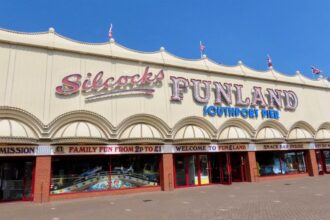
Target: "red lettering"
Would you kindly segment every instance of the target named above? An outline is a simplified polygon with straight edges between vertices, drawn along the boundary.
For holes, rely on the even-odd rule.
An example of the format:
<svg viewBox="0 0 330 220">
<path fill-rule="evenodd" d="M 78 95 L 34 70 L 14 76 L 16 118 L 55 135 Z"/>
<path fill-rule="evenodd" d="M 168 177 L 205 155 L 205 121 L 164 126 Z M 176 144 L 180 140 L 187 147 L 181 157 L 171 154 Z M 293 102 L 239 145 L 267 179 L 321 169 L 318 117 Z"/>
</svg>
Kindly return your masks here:
<svg viewBox="0 0 330 220">
<path fill-rule="evenodd" d="M 94 78 L 93 80 L 92 87 L 93 90 L 96 91 L 101 87 L 104 85 L 102 83 L 103 71 L 100 71 Z"/>
<path fill-rule="evenodd" d="M 132 86 L 136 85 L 137 84 L 139 80 L 134 80 L 137 79 L 141 76 L 138 74 L 134 74 L 136 75 L 131 76 L 131 81 L 130 82 Z"/>
<path fill-rule="evenodd" d="M 112 81 L 114 81 L 114 77 L 110 77 L 106 80 L 105 81 L 103 85 L 103 89 L 107 89 L 111 87 L 113 85 L 109 83 Z"/>
<path fill-rule="evenodd" d="M 116 147 L 115 150 L 117 152 L 123 153 L 128 152 L 134 152 L 134 147 L 132 146 L 118 146 L 120 147 Z"/>
<path fill-rule="evenodd" d="M 82 90 L 83 92 L 87 92 L 88 90 L 92 88 L 91 82 L 90 78 L 92 74 L 90 73 L 88 73 L 87 76 L 88 78 L 85 80 L 84 81 L 82 85 Z"/>
<path fill-rule="evenodd" d="M 99 153 L 100 152 L 108 153 L 106 152 L 112 152 L 112 147 L 100 147 L 99 149 Z"/>
<path fill-rule="evenodd" d="M 143 75 L 139 81 L 139 83 L 144 84 L 145 84 L 149 83 L 153 81 L 154 80 L 150 79 L 152 77 L 152 73 L 150 72 L 149 71 L 149 67 L 146 67 L 145 71 Z"/>
<path fill-rule="evenodd" d="M 161 71 L 155 76 L 155 80 L 158 81 L 162 81 L 164 78 L 164 71 L 163 70 L 159 70 Z"/>
<path fill-rule="evenodd" d="M 116 86 L 121 87 L 130 86 L 132 87 L 140 85 L 142 86 L 146 84 L 159 82 L 163 80 L 165 75 L 163 70 L 160 70 L 153 78 L 153 73 L 149 71 L 149 67 L 147 66 L 144 71 L 143 75 L 141 77 L 137 74 L 130 76 L 124 75 L 120 76 L 116 81 L 114 77 L 110 77 L 103 81 L 103 77 L 104 73 L 103 71 L 98 72 L 92 80 L 92 73 L 88 73 L 86 79 L 81 82 L 82 76 L 79 74 L 72 74 L 63 78 L 62 81 L 62 85 L 56 87 L 56 93 L 60 95 L 70 95 L 79 92 L 80 88 L 82 92 L 99 91 L 104 89 L 107 90 Z M 149 89 L 146 93 L 149 91 L 151 93 Z"/>
<path fill-rule="evenodd" d="M 56 93 L 60 95 L 71 95 L 76 93 L 79 92 L 80 85 L 80 81 L 82 77 L 80 74 L 74 74 L 66 76 L 62 80 L 62 86 L 57 86 L 56 89 Z"/>
<path fill-rule="evenodd" d="M 116 85 L 121 87 L 122 86 L 128 85 L 127 84 L 128 80 L 128 76 L 123 76 L 119 77 L 115 84 Z"/>
</svg>

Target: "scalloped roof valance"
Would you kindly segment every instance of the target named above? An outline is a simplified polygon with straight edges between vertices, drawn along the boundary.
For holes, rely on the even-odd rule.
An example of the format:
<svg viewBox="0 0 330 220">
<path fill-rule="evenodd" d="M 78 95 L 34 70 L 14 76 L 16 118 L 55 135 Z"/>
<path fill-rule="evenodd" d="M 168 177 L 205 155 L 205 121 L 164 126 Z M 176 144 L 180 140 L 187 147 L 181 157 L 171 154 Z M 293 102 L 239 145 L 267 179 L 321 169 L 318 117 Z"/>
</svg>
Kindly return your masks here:
<svg viewBox="0 0 330 220">
<path fill-rule="evenodd" d="M 48 32 L 30 33 L 25 33 L 1 29 L 0 30 L 0 42 L 8 42 L 14 44 L 19 44 L 67 51 L 71 51 L 77 53 L 89 54 L 99 56 L 115 57 L 119 59 L 130 60 L 155 64 L 166 65 L 193 69 L 201 71 L 219 73 L 227 75 L 242 77 L 254 78 L 301 85 L 330 89 L 330 84 L 326 79 L 314 80 L 304 76 L 298 72 L 293 76 L 289 76 L 272 69 L 265 71 L 257 71 L 246 66 L 240 61 L 237 66 L 226 66 L 218 63 L 206 57 L 201 59 L 191 60 L 178 57 L 169 53 L 162 47 L 159 51 L 153 52 L 143 52 L 130 49 L 118 44 L 113 41 L 104 43 L 86 43 L 73 40 L 60 35 L 51 27 Z"/>
</svg>

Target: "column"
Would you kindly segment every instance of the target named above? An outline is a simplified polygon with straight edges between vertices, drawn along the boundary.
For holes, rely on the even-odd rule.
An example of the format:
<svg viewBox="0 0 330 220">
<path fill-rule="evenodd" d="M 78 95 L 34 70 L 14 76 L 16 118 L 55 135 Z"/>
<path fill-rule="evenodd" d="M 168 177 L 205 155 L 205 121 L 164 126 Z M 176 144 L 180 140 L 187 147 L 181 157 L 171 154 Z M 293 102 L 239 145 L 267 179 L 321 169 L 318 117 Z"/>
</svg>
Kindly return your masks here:
<svg viewBox="0 0 330 220">
<path fill-rule="evenodd" d="M 315 150 L 312 149 L 307 151 L 307 156 L 306 160 L 307 159 L 306 163 L 307 167 L 307 172 L 308 172 L 310 176 L 318 176 L 318 166 L 316 157 L 316 153 Z"/>
<path fill-rule="evenodd" d="M 256 153 L 251 151 L 252 152 L 247 152 L 247 158 L 248 162 L 247 167 L 247 181 L 250 182 L 255 182 L 257 181 L 258 173 L 256 159 Z"/>
<path fill-rule="evenodd" d="M 174 182 L 173 163 L 173 154 L 162 154 L 162 160 L 161 173 L 162 177 L 161 175 L 162 190 L 165 191 L 172 191 L 174 188 Z"/>
<path fill-rule="evenodd" d="M 48 202 L 49 200 L 49 195 L 51 172 L 51 156 L 37 156 L 36 159 L 34 186 L 34 201 L 37 202 Z"/>
</svg>

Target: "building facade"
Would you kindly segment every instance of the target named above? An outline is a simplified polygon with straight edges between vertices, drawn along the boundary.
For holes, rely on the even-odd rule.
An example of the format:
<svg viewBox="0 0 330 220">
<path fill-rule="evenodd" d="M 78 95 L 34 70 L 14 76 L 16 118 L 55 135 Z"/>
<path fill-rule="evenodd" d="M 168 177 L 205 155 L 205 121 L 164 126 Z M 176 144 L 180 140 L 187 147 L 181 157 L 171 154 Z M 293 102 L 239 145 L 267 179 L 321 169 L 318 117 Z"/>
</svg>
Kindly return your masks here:
<svg viewBox="0 0 330 220">
<path fill-rule="evenodd" d="M 329 110 L 330 84 L 325 80 L 311 80 L 298 73 L 293 76 L 284 75 L 273 69 L 261 72 L 248 68 L 241 62 L 232 67 L 220 65 L 205 57 L 199 60 L 188 60 L 176 57 L 161 48 L 158 52 L 146 53 L 127 49 L 113 41 L 102 44 L 93 44 L 74 41 L 59 35 L 52 28 L 46 33 L 21 33 L 0 29 L 0 201 L 24 200 L 42 202 L 64 199 L 145 191 L 172 190 L 177 188 L 215 184 L 230 184 L 236 181 L 254 182 L 267 179 L 286 178 L 294 176 L 313 176 L 330 173 L 330 121 Z"/>
</svg>

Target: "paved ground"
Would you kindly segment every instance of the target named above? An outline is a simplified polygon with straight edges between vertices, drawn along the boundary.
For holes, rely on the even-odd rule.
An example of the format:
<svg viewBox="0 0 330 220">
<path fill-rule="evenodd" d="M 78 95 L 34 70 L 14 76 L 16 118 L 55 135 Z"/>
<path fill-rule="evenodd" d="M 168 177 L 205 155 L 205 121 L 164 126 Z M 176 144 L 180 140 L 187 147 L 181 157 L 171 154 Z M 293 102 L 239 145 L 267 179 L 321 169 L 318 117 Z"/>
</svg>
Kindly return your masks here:
<svg viewBox="0 0 330 220">
<path fill-rule="evenodd" d="M 292 179 L 267 181 L 255 183 L 235 183 L 229 186 L 221 185 L 179 189 L 172 192 L 159 192 L 145 193 L 117 196 L 112 196 L 55 202 L 43 204 L 37 204 L 28 202 L 8 203 L 0 204 L 0 220 L 72 220 L 139 219 L 143 220 L 152 219 L 160 220 L 165 219 L 173 220 L 178 219 L 256 219 L 264 220 L 269 219 L 309 219 L 319 219 L 330 220 L 330 175 L 317 177 L 307 177 Z"/>
</svg>

